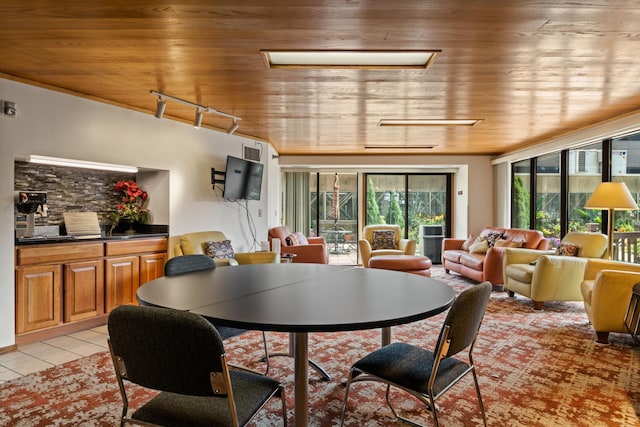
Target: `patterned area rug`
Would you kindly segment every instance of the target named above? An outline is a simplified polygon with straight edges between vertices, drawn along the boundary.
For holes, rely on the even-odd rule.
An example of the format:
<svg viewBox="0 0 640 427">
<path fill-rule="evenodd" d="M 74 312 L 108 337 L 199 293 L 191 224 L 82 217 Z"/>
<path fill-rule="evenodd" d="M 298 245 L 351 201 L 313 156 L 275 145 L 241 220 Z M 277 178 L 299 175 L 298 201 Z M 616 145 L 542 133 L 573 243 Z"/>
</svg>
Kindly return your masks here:
<svg viewBox="0 0 640 427">
<path fill-rule="evenodd" d="M 543 311 L 535 311 L 528 300 L 522 297 L 508 298 L 504 292 L 493 292 L 475 352 L 483 398 L 490 426 L 640 426 L 640 348 L 625 334 L 612 334 L 610 346 L 596 344 L 581 303 L 546 303 Z M 108 353 L 100 353 L 6 383 L 0 389 L 0 426 L 117 426 L 121 408 L 120 398 Z M 321 364 L 334 378 L 328 382 L 320 381 L 313 370 L 310 374 L 310 424 L 314 426 L 334 426 L 338 424 L 344 393 L 341 383 L 346 377 L 351 363 L 379 346 L 381 332 L 375 331 L 310 334 L 310 357 Z M 346 426 L 384 426 L 397 424 L 384 401 L 384 386 L 372 383 L 354 384 L 350 395 Z M 469 426 L 482 424 L 470 376 L 453 388 L 439 400 L 439 418 L 443 426 Z M 430 319 L 393 328 L 393 339 L 433 348 L 444 314 Z M 265 365 L 255 361 L 261 356 L 261 334 L 254 332 L 228 341 L 226 347 L 232 361 L 263 370 Z M 281 380 L 287 387 L 289 426 L 293 425 L 293 361 L 285 356 L 272 359 L 271 375 Z M 432 415 L 411 398 L 397 391 L 391 396 L 403 415 L 426 425 L 432 425 Z M 253 425 L 260 426 L 281 425 L 280 406 L 275 401 L 259 414 Z M 475 284 L 455 275 L 446 275 L 440 267 L 434 267 L 434 277 L 446 281 L 458 291 Z M 280 333 L 267 333 L 271 352 L 287 351 L 288 335 Z M 131 406 L 135 406 L 149 395 L 137 389 Z"/>
</svg>

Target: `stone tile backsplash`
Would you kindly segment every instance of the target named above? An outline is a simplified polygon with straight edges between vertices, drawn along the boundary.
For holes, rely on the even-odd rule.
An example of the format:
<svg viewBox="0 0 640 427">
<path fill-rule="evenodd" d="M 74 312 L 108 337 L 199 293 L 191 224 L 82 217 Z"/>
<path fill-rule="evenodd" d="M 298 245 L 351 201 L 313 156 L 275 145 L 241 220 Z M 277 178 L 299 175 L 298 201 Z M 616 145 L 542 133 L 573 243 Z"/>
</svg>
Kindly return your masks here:
<svg viewBox="0 0 640 427">
<path fill-rule="evenodd" d="M 48 216 L 43 218 L 36 215 L 35 224 L 39 226 L 58 226 L 64 223 L 63 212 L 97 212 L 101 225 L 109 223 L 108 213 L 114 210 L 121 197 L 112 190 L 118 180 L 135 180 L 135 174 L 56 166 L 44 165 L 15 161 L 15 180 L 14 187 L 15 191 L 38 191 L 47 193 Z"/>
</svg>

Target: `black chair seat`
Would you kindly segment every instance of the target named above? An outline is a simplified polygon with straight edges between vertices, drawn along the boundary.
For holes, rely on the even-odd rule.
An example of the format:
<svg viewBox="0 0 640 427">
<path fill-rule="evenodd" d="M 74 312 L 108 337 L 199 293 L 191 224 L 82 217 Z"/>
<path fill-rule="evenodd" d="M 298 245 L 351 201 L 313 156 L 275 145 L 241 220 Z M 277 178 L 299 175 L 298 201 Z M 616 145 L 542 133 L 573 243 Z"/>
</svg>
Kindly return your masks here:
<svg viewBox="0 0 640 427">
<path fill-rule="evenodd" d="M 354 364 L 353 368 L 357 371 L 365 372 L 391 383 L 425 394 L 429 394 L 428 385 L 435 360 L 434 352 L 408 344 L 398 342 L 383 347 L 369 354 Z M 465 374 L 469 369 L 469 364 L 453 357 L 443 359 L 440 363 L 433 388 L 434 395 L 438 395 L 459 377 Z M 357 382 L 357 372 L 353 375 Z"/>
<path fill-rule="evenodd" d="M 177 394 L 169 392 L 161 392 L 131 415 L 131 419 L 164 426 L 203 427 L 232 425 L 228 404 L 226 400 L 209 396 L 193 396 Z M 255 408 L 259 408 L 277 392 L 279 385 L 277 381 L 268 377 L 259 377 L 239 371 L 230 371 L 239 425 L 244 425 L 249 421 L 255 412 Z"/>
</svg>

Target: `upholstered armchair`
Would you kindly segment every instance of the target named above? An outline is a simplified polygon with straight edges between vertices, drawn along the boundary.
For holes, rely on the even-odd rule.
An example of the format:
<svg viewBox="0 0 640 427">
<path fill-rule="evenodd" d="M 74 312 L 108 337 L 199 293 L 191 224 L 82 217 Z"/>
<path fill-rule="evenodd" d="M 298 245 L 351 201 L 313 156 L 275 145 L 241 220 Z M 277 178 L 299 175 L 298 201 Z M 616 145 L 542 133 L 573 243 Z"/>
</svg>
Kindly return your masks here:
<svg viewBox="0 0 640 427">
<path fill-rule="evenodd" d="M 183 255 L 202 254 L 212 256 L 217 266 L 224 266 L 255 263 L 277 262 L 277 254 L 270 252 L 235 252 L 230 242 L 222 231 L 202 231 L 189 233 L 173 238 L 173 244 L 171 257 Z M 215 248 L 208 248 L 218 254 L 207 253 L 207 245 L 211 246 L 212 241 Z"/>
<path fill-rule="evenodd" d="M 586 313 L 596 333 L 596 342 L 608 344 L 609 332 L 627 333 L 624 323 L 624 319 L 634 284 L 640 282 L 640 265 L 602 259 L 589 259 L 581 288 Z"/>
<path fill-rule="evenodd" d="M 365 226 L 362 233 L 362 239 L 358 241 L 359 253 L 364 267 L 368 267 L 370 258 L 374 256 L 383 255 L 415 255 L 416 247 L 416 241 L 402 238 L 400 226 L 396 225 L 377 224 Z"/>
<path fill-rule="evenodd" d="M 322 237 L 307 237 L 300 233 L 292 233 L 287 226 L 280 226 L 269 229 L 268 236 L 270 244 L 275 239 L 279 240 L 281 246 L 280 250 L 282 254 L 296 254 L 292 261 L 294 263 L 311 263 L 328 264 L 329 260 L 327 250 L 325 239 Z"/>
<path fill-rule="evenodd" d="M 577 256 L 571 256 L 555 255 L 555 252 L 547 251 L 541 255 L 541 251 L 537 250 L 514 248 L 505 248 L 503 267 L 504 285 L 510 297 L 517 293 L 532 299 L 535 309 L 541 309 L 546 301 L 582 301 L 581 283 L 584 279 L 588 258 L 600 258 L 606 255 L 607 247 L 607 236 L 599 233 L 570 232 L 561 240 L 561 248 L 577 249 Z"/>
</svg>

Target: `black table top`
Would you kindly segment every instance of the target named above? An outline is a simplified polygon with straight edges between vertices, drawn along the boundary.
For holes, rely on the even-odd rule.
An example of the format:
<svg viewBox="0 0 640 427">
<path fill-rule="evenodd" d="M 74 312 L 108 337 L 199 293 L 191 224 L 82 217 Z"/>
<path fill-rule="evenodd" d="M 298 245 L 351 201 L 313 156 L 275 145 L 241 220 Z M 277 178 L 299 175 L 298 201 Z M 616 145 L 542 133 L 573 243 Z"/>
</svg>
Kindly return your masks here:
<svg viewBox="0 0 640 427">
<path fill-rule="evenodd" d="M 145 304 L 190 311 L 204 316 L 221 325 L 259 330 L 289 332 L 323 332 L 368 329 L 393 326 L 423 319 L 445 311 L 455 299 L 455 291 L 443 282 L 417 275 L 385 270 L 315 264 L 249 264 L 156 279 L 141 286 L 137 293 L 138 299 Z"/>
</svg>

